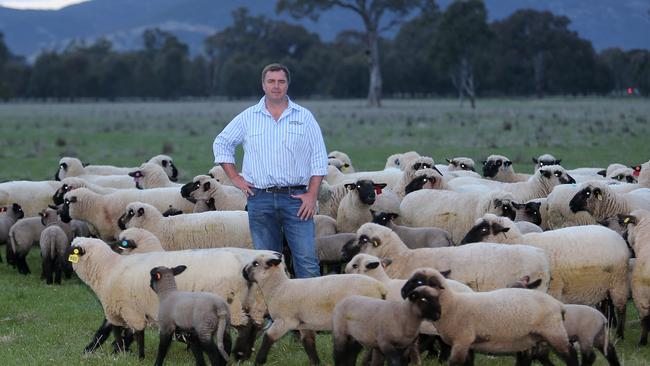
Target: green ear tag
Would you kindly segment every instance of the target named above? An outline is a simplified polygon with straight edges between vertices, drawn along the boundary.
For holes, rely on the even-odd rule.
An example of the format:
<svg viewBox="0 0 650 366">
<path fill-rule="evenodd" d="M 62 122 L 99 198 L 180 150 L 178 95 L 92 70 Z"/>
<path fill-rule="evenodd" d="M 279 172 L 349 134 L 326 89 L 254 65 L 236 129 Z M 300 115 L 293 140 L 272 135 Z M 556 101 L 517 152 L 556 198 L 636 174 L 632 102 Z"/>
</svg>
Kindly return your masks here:
<svg viewBox="0 0 650 366">
<path fill-rule="evenodd" d="M 128 247 L 128 243 L 125 239 L 124 241 L 122 241 L 120 245 L 123 247 L 126 247 L 124 248 Z"/>
</svg>

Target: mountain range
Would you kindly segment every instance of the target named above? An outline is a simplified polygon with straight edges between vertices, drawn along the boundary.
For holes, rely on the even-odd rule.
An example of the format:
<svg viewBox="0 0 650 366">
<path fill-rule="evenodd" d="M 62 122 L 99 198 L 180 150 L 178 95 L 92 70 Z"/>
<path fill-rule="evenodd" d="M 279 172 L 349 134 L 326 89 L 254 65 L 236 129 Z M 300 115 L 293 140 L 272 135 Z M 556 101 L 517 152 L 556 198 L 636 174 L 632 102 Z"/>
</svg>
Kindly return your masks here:
<svg viewBox="0 0 650 366">
<path fill-rule="evenodd" d="M 56 10 L 19 10 L 0 7 L 0 31 L 4 33 L 5 40 L 12 53 L 25 56 L 32 60 L 44 49 L 61 49 L 72 40 L 82 40 L 89 43 L 100 37 L 109 38 L 117 50 L 142 48 L 142 33 L 145 29 L 157 27 L 175 34 L 195 53 L 202 52 L 204 38 L 232 24 L 232 11 L 240 7 L 247 7 L 253 15 L 263 14 L 270 18 L 279 19 L 301 24 L 311 31 L 319 34 L 323 40 L 331 40 L 342 30 L 361 30 L 363 26 L 359 15 L 345 9 L 335 8 L 322 14 L 317 22 L 308 19 L 294 20 L 287 14 L 276 14 L 275 1 L 261 0 L 93 0 Z M 641 48 L 650 49 L 650 2 L 642 0 L 486 0 L 490 21 L 506 17 L 518 9 L 527 8 L 550 11 L 556 14 L 565 15 L 571 19 L 571 29 L 577 31 L 580 36 L 591 41 L 597 51 L 614 46 L 624 49 Z M 439 0 L 438 4 L 444 9 L 453 0 Z M 394 31 L 383 35 L 391 37 Z"/>
</svg>

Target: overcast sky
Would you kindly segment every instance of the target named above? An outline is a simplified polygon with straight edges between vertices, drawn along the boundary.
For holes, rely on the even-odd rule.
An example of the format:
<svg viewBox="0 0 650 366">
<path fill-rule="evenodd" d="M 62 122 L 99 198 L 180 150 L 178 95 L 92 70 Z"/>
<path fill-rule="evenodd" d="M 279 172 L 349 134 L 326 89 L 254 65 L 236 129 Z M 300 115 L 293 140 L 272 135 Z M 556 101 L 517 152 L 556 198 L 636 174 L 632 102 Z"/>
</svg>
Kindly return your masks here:
<svg viewBox="0 0 650 366">
<path fill-rule="evenodd" d="M 0 0 L 0 4 L 1 6 L 19 9 L 59 9 L 68 5 L 83 2 L 88 0 Z"/>
</svg>

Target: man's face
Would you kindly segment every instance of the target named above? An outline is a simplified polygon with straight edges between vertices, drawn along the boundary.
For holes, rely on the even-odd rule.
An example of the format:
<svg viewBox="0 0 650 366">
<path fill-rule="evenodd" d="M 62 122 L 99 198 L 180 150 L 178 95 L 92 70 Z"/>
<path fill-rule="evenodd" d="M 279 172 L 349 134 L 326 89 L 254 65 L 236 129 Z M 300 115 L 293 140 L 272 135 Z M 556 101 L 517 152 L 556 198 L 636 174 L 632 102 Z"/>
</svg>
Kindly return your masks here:
<svg viewBox="0 0 650 366">
<path fill-rule="evenodd" d="M 278 102 L 284 99 L 286 95 L 288 88 L 288 82 L 285 73 L 281 70 L 276 71 L 270 71 L 266 72 L 262 85 L 266 96 L 270 100 Z"/>
</svg>

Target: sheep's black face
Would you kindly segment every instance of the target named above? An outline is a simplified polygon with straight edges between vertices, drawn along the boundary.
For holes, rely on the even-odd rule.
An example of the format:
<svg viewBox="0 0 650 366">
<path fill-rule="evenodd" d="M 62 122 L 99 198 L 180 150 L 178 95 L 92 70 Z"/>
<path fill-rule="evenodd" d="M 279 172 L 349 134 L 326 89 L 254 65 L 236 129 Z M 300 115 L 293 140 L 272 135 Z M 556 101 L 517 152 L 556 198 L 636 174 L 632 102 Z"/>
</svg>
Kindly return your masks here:
<svg viewBox="0 0 650 366">
<path fill-rule="evenodd" d="M 242 275 L 246 281 L 251 282 L 257 282 L 257 273 L 262 272 L 273 267 L 279 266 L 282 262 L 282 255 L 279 253 L 277 253 L 277 257 L 268 259 L 264 258 L 264 256 L 258 257 L 254 260 L 243 267 Z"/>
<path fill-rule="evenodd" d="M 417 162 L 413 164 L 412 169 L 415 171 L 423 169 L 428 169 L 432 168 L 432 165 L 428 163 L 424 162 Z"/>
<path fill-rule="evenodd" d="M 423 286 L 427 286 L 432 287 L 438 289 L 444 289 L 443 282 L 444 278 L 435 274 L 435 270 L 429 269 L 423 270 L 418 270 L 414 272 L 410 278 L 406 281 L 401 290 L 401 294 L 402 298 L 406 299 L 411 292 L 418 287 Z"/>
<path fill-rule="evenodd" d="M 420 190 L 426 187 L 427 188 L 431 189 L 436 182 L 437 178 L 433 176 L 420 176 L 414 178 L 405 188 L 405 195 L 415 191 Z"/>
<path fill-rule="evenodd" d="M 358 195 L 361 202 L 367 205 L 371 205 L 374 204 L 376 198 L 375 189 L 375 185 L 372 181 L 368 180 L 361 180 L 356 183 L 356 185 L 351 189 L 355 189 Z"/>
<path fill-rule="evenodd" d="M 127 223 L 136 215 L 135 210 L 131 208 L 131 209 L 128 210 L 118 218 L 118 227 L 122 230 L 126 230 L 127 228 Z"/>
<path fill-rule="evenodd" d="M 473 243 L 482 242 L 484 238 L 490 235 L 491 231 L 490 228 L 490 224 L 487 222 L 482 220 L 480 223 L 471 228 L 465 236 L 460 243 L 461 244 Z"/>
<path fill-rule="evenodd" d="M 541 225 L 542 221 L 540 212 L 541 202 L 527 202 L 524 206 L 525 219 L 536 225 Z"/>
<path fill-rule="evenodd" d="M 500 212 L 500 216 L 506 217 L 513 221 L 515 220 L 516 214 L 516 210 L 512 203 L 513 202 L 507 201 L 495 200 L 494 205 L 495 203 L 495 208 L 499 209 Z"/>
<path fill-rule="evenodd" d="M 485 177 L 492 178 L 496 176 L 502 166 L 506 167 L 512 164 L 508 161 L 503 161 L 500 159 L 495 160 L 483 161 L 483 176 Z"/>
<path fill-rule="evenodd" d="M 58 212 L 62 222 L 67 223 L 71 222 L 72 219 L 69 212 L 70 206 L 72 204 L 76 203 L 76 196 L 74 196 L 67 199 L 66 198 L 58 211 Z"/>
<path fill-rule="evenodd" d="M 124 240 L 113 242 L 109 244 L 108 244 L 113 251 L 119 254 L 125 254 L 130 252 L 137 248 L 137 244 L 133 241 L 124 239 Z"/>
<path fill-rule="evenodd" d="M 555 176 L 558 180 L 560 184 L 572 184 L 576 183 L 576 182 L 570 175 L 565 172 L 561 170 L 555 169 L 543 169 L 543 168 L 539 170 L 540 174 L 548 179 L 550 179 Z"/>
<path fill-rule="evenodd" d="M 360 252 L 362 239 L 368 240 L 366 236 L 362 236 L 357 240 L 353 239 L 344 244 L 341 251 L 341 257 L 343 262 L 350 261 L 354 256 Z"/>
<path fill-rule="evenodd" d="M 383 226 L 387 226 L 389 222 L 395 218 L 397 218 L 398 215 L 394 213 L 376 212 L 372 210 L 371 209 L 371 213 L 373 218 L 372 222 Z"/>
<path fill-rule="evenodd" d="M 416 305 L 419 309 L 423 318 L 435 321 L 439 319 L 441 314 L 441 309 L 438 296 L 435 290 L 427 286 L 419 286 L 409 293 L 408 296 L 409 301 Z"/>
<path fill-rule="evenodd" d="M 200 182 L 198 181 L 196 182 L 189 182 L 182 186 L 181 189 L 181 193 L 182 197 L 186 199 L 192 203 L 196 203 L 196 199 L 191 196 L 191 193 L 197 190 L 200 186 Z"/>
<path fill-rule="evenodd" d="M 60 175 L 61 171 L 66 172 L 68 167 L 67 163 L 61 163 L 59 167 L 59 168 L 55 174 L 55 179 L 56 181 L 60 181 L 61 180 Z"/>
<path fill-rule="evenodd" d="M 16 220 L 20 219 L 24 217 L 24 212 L 19 204 L 15 203 L 12 204 L 12 208 L 14 215 L 14 216 L 16 219 Z"/>
<path fill-rule="evenodd" d="M 589 186 L 576 193 L 569 203 L 570 210 L 575 213 L 581 211 L 588 211 L 588 206 L 591 199 L 603 200 L 603 194 L 599 188 L 593 188 Z"/>
<path fill-rule="evenodd" d="M 173 216 L 183 214 L 183 211 L 175 208 L 170 205 L 170 206 L 167 210 L 162 213 L 162 216 L 165 217 Z"/>
<path fill-rule="evenodd" d="M 171 181 L 176 182 L 178 178 L 178 171 L 176 167 L 171 160 L 170 162 L 169 160 L 169 166 L 170 166 L 172 170 L 172 174 L 169 178 Z"/>
<path fill-rule="evenodd" d="M 143 189 L 141 182 L 144 177 L 144 175 L 141 170 L 136 170 L 138 171 L 134 171 L 127 174 L 132 177 L 133 177 L 135 185 L 137 189 Z"/>
</svg>

